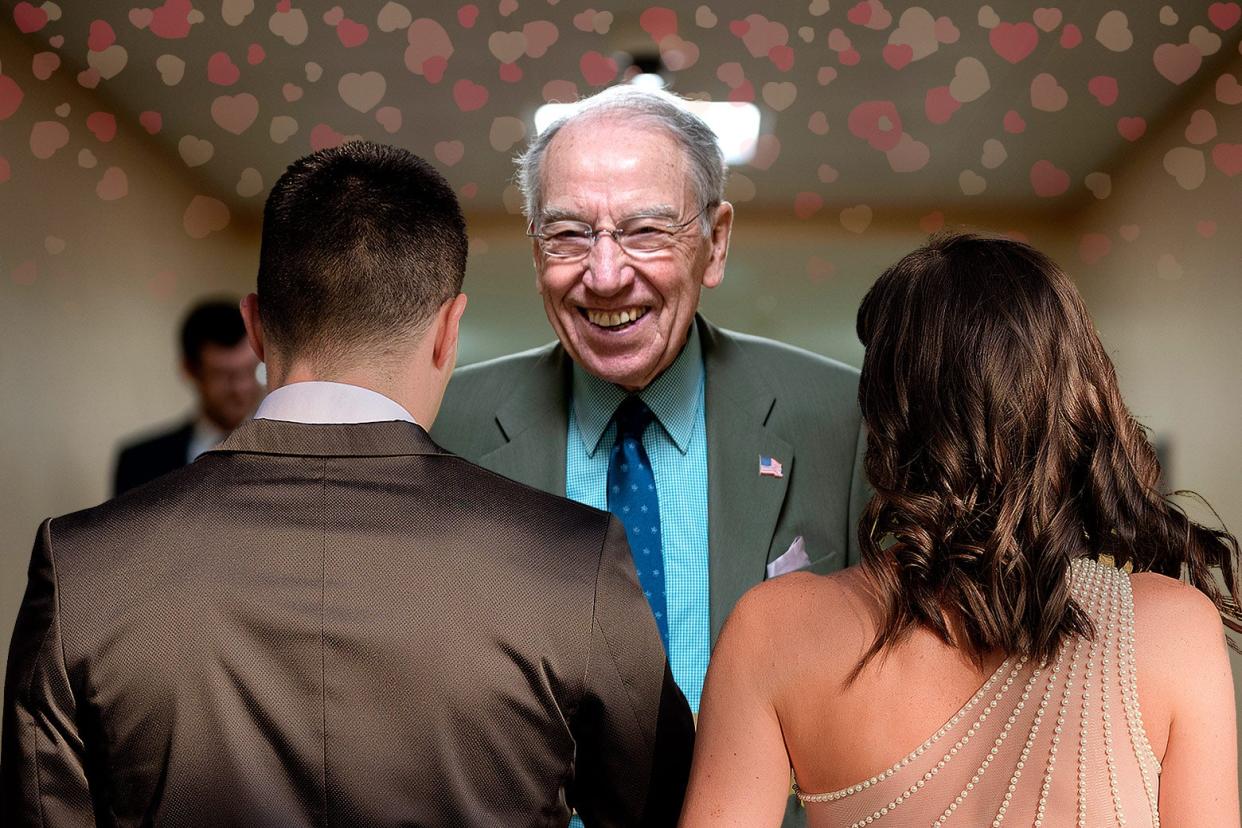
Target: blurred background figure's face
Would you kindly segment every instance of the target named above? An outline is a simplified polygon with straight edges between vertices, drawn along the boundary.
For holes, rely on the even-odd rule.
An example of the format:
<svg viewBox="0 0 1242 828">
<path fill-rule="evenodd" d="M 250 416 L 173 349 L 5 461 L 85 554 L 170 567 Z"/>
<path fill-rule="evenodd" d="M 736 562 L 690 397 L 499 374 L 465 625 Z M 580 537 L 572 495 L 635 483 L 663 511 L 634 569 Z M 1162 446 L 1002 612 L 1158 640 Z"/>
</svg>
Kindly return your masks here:
<svg viewBox="0 0 1242 828">
<path fill-rule="evenodd" d="M 599 235 L 590 253 L 581 258 L 559 259 L 542 254 L 537 244 L 535 254 L 539 288 L 547 316 L 570 357 L 591 374 L 634 391 L 647 385 L 676 358 L 686 340 L 704 283 L 712 286 L 719 281 L 719 267 L 708 274 L 712 244 L 697 221 L 678 231 L 669 248 L 633 255 L 624 251 L 611 236 Z M 628 127 L 615 120 L 598 120 L 566 127 L 549 145 L 543 171 L 543 216 L 584 222 L 596 229 L 614 229 L 621 221 L 638 216 L 657 216 L 668 224 L 680 224 L 695 216 L 703 206 L 694 198 L 685 154 L 675 140 L 659 129 Z"/>
<path fill-rule="evenodd" d="M 223 346 L 213 343 L 205 343 L 201 349 L 198 367 L 187 366 L 187 372 L 197 391 L 203 414 L 222 430 L 231 431 L 243 422 L 257 407 L 263 392 L 256 373 L 259 362 L 247 341 L 243 340 L 234 346 Z"/>
</svg>

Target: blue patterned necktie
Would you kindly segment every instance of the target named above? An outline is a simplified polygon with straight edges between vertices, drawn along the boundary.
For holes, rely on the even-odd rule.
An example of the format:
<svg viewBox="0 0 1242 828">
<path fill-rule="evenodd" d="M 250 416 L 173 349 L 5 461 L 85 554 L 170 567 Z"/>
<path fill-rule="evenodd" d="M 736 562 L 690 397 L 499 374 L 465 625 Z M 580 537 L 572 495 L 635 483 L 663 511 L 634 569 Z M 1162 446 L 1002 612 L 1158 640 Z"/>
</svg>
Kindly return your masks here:
<svg viewBox="0 0 1242 828">
<path fill-rule="evenodd" d="M 653 612 L 666 653 L 669 641 L 659 504 L 653 471 L 642 442 L 643 434 L 655 417 L 639 397 L 631 395 L 624 400 L 614 415 L 617 430 L 608 468 L 608 509 L 620 519 L 624 525 L 641 586 Z"/>
</svg>

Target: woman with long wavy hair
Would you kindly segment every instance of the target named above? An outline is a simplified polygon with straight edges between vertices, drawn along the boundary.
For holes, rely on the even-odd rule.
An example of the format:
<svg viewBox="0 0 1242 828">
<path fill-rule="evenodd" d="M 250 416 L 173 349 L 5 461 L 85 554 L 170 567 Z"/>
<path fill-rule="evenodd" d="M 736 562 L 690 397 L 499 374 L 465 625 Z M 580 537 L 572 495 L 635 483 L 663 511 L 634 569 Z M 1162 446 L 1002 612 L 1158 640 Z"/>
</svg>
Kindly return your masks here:
<svg viewBox="0 0 1242 828">
<path fill-rule="evenodd" d="M 739 602 L 717 642 L 706 683 L 692 780 L 681 825 L 778 825 L 793 780 L 810 826 L 1076 826 L 1153 825 L 1235 826 L 1239 824 L 1235 702 L 1221 620 L 1238 630 L 1237 539 L 1193 522 L 1158 490 L 1160 471 L 1154 451 L 1121 400 L 1114 369 L 1070 280 L 1050 259 L 1020 241 L 959 234 L 938 236 L 885 271 L 865 297 L 856 324 L 865 352 L 859 397 L 868 431 L 866 471 L 875 493 L 860 522 L 862 566 L 829 576 L 795 573 L 761 584 Z"/>
</svg>

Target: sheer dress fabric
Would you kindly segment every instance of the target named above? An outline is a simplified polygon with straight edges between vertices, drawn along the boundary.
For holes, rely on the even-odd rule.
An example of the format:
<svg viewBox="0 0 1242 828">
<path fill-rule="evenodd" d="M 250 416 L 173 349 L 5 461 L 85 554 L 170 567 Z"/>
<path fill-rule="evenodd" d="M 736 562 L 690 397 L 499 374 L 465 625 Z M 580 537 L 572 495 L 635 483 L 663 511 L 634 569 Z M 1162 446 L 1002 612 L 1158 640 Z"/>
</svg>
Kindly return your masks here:
<svg viewBox="0 0 1242 828">
<path fill-rule="evenodd" d="M 1072 593 L 1097 630 L 1093 640 L 1072 636 L 1048 664 L 1018 657 L 1006 659 L 968 702 L 921 745 L 877 775 L 840 790 L 818 794 L 796 791 L 806 806 L 809 825 L 896 828 L 908 826 L 1078 826 L 1159 826 L 1157 807 L 1160 766 L 1146 738 L 1138 701 L 1134 654 L 1133 598 L 1128 574 L 1105 561 L 1075 560 L 1070 573 Z"/>
</svg>

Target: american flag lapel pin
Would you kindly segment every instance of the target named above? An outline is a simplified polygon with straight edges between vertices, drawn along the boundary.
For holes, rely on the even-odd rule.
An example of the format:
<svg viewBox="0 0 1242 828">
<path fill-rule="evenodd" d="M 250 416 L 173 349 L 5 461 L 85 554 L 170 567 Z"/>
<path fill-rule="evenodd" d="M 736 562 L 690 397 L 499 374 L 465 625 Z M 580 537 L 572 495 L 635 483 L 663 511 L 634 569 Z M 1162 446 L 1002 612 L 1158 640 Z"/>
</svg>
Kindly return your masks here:
<svg viewBox="0 0 1242 828">
<path fill-rule="evenodd" d="M 759 462 L 759 475 L 777 478 L 783 478 L 783 473 L 782 464 L 772 456 L 760 455 Z"/>
</svg>

